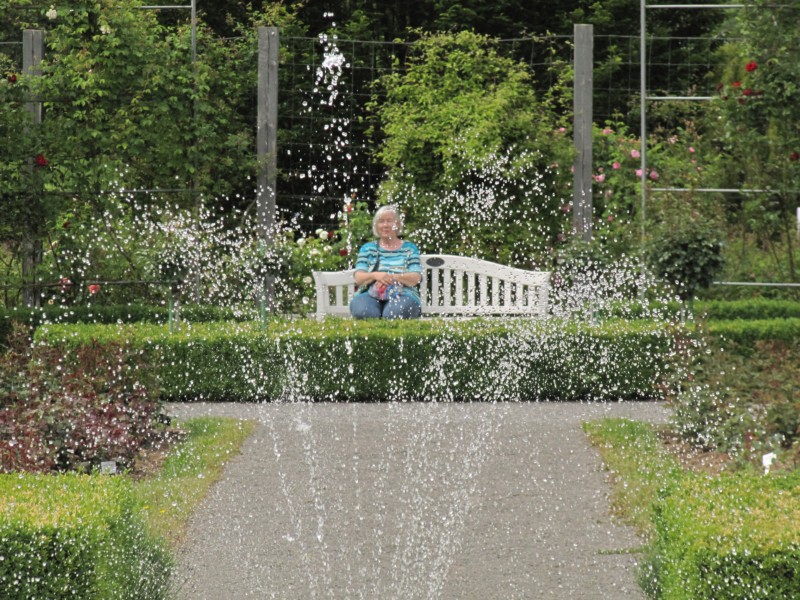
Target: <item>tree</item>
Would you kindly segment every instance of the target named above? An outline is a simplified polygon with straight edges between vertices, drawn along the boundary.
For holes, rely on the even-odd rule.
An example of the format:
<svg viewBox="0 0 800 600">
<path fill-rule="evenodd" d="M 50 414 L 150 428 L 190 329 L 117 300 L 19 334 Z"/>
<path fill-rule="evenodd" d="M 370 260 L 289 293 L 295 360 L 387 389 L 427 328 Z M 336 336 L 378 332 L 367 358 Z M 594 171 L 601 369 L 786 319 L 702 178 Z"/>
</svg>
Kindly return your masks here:
<svg viewBox="0 0 800 600">
<path fill-rule="evenodd" d="M 552 109 L 551 99 L 535 97 L 526 66 L 499 55 L 492 39 L 469 32 L 451 34 L 424 35 L 415 45 L 403 73 L 394 72 L 383 79 L 387 100 L 375 107 L 385 139 L 377 154 L 389 171 L 379 193 L 383 201 L 395 201 L 403 207 L 421 245 L 430 251 L 474 254 L 512 263 L 529 265 L 542 260 L 563 227 L 564 176 L 571 159 L 569 140 L 559 130 L 560 121 Z"/>
</svg>

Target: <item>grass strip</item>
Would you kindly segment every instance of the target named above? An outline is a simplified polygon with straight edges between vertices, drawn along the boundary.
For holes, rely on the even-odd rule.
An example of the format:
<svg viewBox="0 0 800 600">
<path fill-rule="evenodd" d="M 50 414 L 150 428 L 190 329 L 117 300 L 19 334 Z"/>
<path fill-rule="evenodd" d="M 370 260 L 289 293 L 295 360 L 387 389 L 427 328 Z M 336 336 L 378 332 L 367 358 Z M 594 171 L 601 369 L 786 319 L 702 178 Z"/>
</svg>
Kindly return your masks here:
<svg viewBox="0 0 800 600">
<path fill-rule="evenodd" d="M 189 519 L 210 488 L 222 475 L 225 464 L 239 453 L 242 445 L 254 428 L 255 422 L 224 418 L 201 417 L 178 423 L 188 434 L 187 438 L 170 452 L 157 475 L 136 482 L 134 487 L 136 495 L 140 499 L 148 526 L 152 532 L 164 538 L 173 550 L 183 541 Z"/>
<path fill-rule="evenodd" d="M 650 424 L 623 418 L 607 418 L 584 423 L 583 427 L 591 442 L 598 450 L 612 477 L 612 510 L 626 522 L 634 526 L 646 538 L 652 533 L 652 510 L 657 499 L 664 496 L 683 476 L 679 462 L 667 453 L 657 433 Z"/>
</svg>

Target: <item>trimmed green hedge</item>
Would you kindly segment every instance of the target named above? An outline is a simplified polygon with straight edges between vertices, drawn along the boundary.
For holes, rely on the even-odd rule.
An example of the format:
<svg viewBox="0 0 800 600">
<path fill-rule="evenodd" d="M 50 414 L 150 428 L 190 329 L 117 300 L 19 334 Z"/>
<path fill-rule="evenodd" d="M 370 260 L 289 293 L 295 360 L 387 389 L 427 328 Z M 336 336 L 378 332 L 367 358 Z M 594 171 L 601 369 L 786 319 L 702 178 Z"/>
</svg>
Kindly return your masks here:
<svg viewBox="0 0 800 600">
<path fill-rule="evenodd" d="M 132 351 L 145 353 L 157 367 L 163 397 L 170 399 L 238 400 L 294 398 L 349 400 L 426 400 L 597 399 L 653 398 L 671 368 L 667 361 L 674 347 L 673 331 L 666 325 L 649 322 L 609 321 L 596 325 L 552 320 L 506 319 L 431 319 L 408 321 L 355 321 L 348 319 L 329 319 L 321 323 L 310 320 L 275 320 L 267 324 L 227 322 L 186 325 L 171 335 L 163 325 L 56 325 L 39 328 L 36 342 L 60 346 L 67 357 L 79 345 L 124 341 Z"/>
<path fill-rule="evenodd" d="M 28 600 L 34 598 L 79 598 L 87 600 L 147 599 L 154 600 L 167 597 L 172 560 L 167 551 L 145 533 L 145 527 L 136 509 L 129 483 L 124 478 L 67 474 L 63 475 L 11 475 L 0 475 L 0 597 L 6 600 Z"/>
<path fill-rule="evenodd" d="M 16 321 L 36 327 L 44 323 L 91 323 L 102 324 L 125 323 L 149 323 L 164 324 L 168 322 L 169 312 L 167 307 L 130 304 L 128 305 L 104 305 L 67 307 L 46 305 L 40 308 L 30 308 L 0 309 L 0 346 L 4 346 L 11 329 L 11 322 Z M 205 305 L 185 305 L 180 308 L 180 319 L 194 322 L 199 322 L 235 319 L 233 310 Z"/>
<path fill-rule="evenodd" d="M 667 451 L 654 425 L 628 419 L 604 418 L 583 425 L 614 476 L 613 502 L 649 539 L 641 571 L 641 582 L 648 596 L 662 600 L 766 600 L 800 597 L 800 471 L 766 474 L 752 469 L 712 476 L 682 469 L 676 457 Z"/>
<path fill-rule="evenodd" d="M 768 340 L 794 342 L 800 340 L 800 318 L 789 318 L 785 319 L 753 320 L 709 321 L 706 326 L 709 333 L 719 338 L 739 344 L 744 347 L 752 347 L 758 340 Z"/>
<path fill-rule="evenodd" d="M 770 600 L 778 598 L 800 598 L 800 474 L 766 477 L 752 473 L 716 476 L 687 476 L 666 497 L 656 504 L 654 515 L 655 539 L 652 550 L 651 563 L 658 585 L 658 597 L 664 600 Z"/>
<path fill-rule="evenodd" d="M 738 319 L 749 320 L 788 319 L 800 318 L 800 301 L 758 298 L 746 299 L 748 300 L 708 301 L 699 301 L 695 303 L 696 313 L 708 320 L 734 320 Z"/>
</svg>

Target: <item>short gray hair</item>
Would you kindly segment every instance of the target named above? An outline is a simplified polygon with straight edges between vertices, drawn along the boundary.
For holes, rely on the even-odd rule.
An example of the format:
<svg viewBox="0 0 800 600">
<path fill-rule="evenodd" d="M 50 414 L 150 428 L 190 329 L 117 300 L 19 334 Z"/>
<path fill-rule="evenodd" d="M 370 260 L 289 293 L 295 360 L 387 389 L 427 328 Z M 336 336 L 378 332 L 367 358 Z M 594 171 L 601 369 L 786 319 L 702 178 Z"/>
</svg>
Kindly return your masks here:
<svg viewBox="0 0 800 600">
<path fill-rule="evenodd" d="M 380 237 L 380 236 L 377 230 L 377 224 L 381 217 L 386 213 L 393 213 L 398 226 L 397 233 L 398 235 L 402 234 L 404 225 L 404 219 L 402 214 L 399 210 L 396 205 L 384 205 L 377 209 L 372 222 L 372 231 L 375 237 Z"/>
</svg>

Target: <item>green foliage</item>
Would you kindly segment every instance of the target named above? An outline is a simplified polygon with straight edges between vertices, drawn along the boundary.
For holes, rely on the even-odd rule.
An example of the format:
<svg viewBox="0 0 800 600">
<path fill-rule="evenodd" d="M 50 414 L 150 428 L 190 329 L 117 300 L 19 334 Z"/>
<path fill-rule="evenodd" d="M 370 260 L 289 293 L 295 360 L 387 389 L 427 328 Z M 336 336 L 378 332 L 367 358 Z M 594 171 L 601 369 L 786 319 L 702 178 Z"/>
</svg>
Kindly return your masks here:
<svg viewBox="0 0 800 600">
<path fill-rule="evenodd" d="M 495 40 L 464 31 L 456 34 L 423 35 L 413 47 L 404 72 L 395 71 L 380 80 L 386 91 L 386 101 L 374 107 L 385 138 L 378 155 L 388 168 L 388 180 L 381 186 L 380 198 L 401 205 L 417 243 L 424 251 L 470 254 L 517 264 L 531 264 L 544 254 L 563 227 L 562 207 L 567 164 L 571 164 L 571 146 L 548 99 L 535 97 L 525 65 L 499 55 Z"/>
<path fill-rule="evenodd" d="M 708 325 L 709 333 L 740 345 L 743 348 L 752 348 L 755 342 L 763 340 L 776 340 L 790 342 L 797 340 L 800 336 L 800 318 L 794 317 L 790 318 L 779 318 L 752 320 L 710 321 Z"/>
<path fill-rule="evenodd" d="M 654 235 L 648 249 L 648 261 L 656 274 L 675 289 L 679 298 L 684 301 L 693 299 L 699 290 L 709 287 L 723 266 L 722 253 L 722 242 L 719 231 L 714 225 L 697 217 L 687 219 L 684 214 L 683 218 L 676 218 L 666 221 Z"/>
<path fill-rule="evenodd" d="M 0 475 L 0 576 L 0 596 L 9 600 L 27 600 L 31 598 L 62 598 L 154 600 L 167 597 L 172 560 L 165 550 L 144 532 L 143 522 L 129 484 L 124 478 L 68 475 L 50 476 L 18 475 Z"/>
<path fill-rule="evenodd" d="M 780 319 L 800 319 L 800 303 L 790 300 L 759 298 L 723 301 L 717 300 L 701 301 L 696 304 L 696 309 L 705 319 L 718 321 L 725 320 L 746 320 L 750 321 Z M 758 323 L 752 325 L 758 328 Z"/>
<path fill-rule="evenodd" d="M 791 3 L 777 4 L 762 0 L 756 0 L 748 10 L 733 11 L 726 22 L 725 31 L 734 41 L 720 51 L 719 95 L 708 112 L 708 127 L 729 159 L 720 184 L 724 186 L 767 190 L 771 193 L 750 194 L 732 199 L 731 214 L 740 224 L 742 237 L 752 235 L 775 255 L 779 252 L 789 280 L 796 281 L 794 216 L 800 185 L 800 109 L 797 102 L 798 80 L 800 76 L 800 49 L 794 25 L 800 17 L 800 7 Z"/>
<path fill-rule="evenodd" d="M 800 532 L 797 527 L 800 503 L 797 474 L 765 477 L 752 473 L 739 473 L 714 477 L 685 477 L 655 509 L 654 520 L 655 534 L 648 561 L 655 584 L 656 597 L 665 599 L 757 599 L 790 598 L 800 595 Z"/>
<path fill-rule="evenodd" d="M 64 307 L 55 305 L 48 305 L 41 308 L 21 308 L 4 310 L 0 308 L 0 348 L 5 347 L 15 322 L 23 324 L 34 329 L 43 323 L 136 323 L 140 322 L 166 324 L 169 320 L 169 309 L 165 306 L 153 306 L 137 304 L 127 304 L 125 305 L 97 305 Z M 180 308 L 180 319 L 190 322 L 248 319 L 252 318 L 252 314 L 245 317 L 239 317 L 230 309 L 213 306 L 187 304 Z"/>
<path fill-rule="evenodd" d="M 593 445 L 598 449 L 607 468 L 617 475 L 612 492 L 612 502 L 615 512 L 634 525 L 646 538 L 652 534 L 653 508 L 658 499 L 664 497 L 683 475 L 679 464 L 676 459 L 665 452 L 661 437 L 650 424 L 623 418 L 608 418 L 584 423 L 583 428 Z"/>
<path fill-rule="evenodd" d="M 797 341 L 800 336 L 800 318 L 753 321 L 708 321 L 706 327 L 709 335 L 707 351 L 696 355 L 689 369 L 691 376 L 680 394 L 673 399 L 673 426 L 682 437 L 695 446 L 723 450 L 745 463 L 752 460 L 758 462 L 763 453 L 777 452 L 780 463 L 797 464 L 797 449 L 800 442 L 800 402 L 797 391 L 800 387 L 800 370 L 797 366 L 800 352 Z"/>
<path fill-rule="evenodd" d="M 609 468 L 616 474 L 614 490 L 615 506 L 636 523 L 650 540 L 640 576 L 643 586 L 651 597 L 667 600 L 702 599 L 756 599 L 791 598 L 800 594 L 800 579 L 797 575 L 800 564 L 800 531 L 798 527 L 798 472 L 765 476 L 754 470 L 711 476 L 682 470 L 675 458 L 669 455 L 652 425 L 621 419 L 604 419 L 587 424 L 585 428 Z"/>
<path fill-rule="evenodd" d="M 46 50 L 39 77 L 11 73 L 0 82 L 0 196 L 5 210 L 0 215 L 0 237 L 4 242 L 2 256 L 7 284 L 18 283 L 24 241 L 45 239 L 40 279 L 67 277 L 75 282 L 88 277 L 142 279 L 145 267 L 130 251 L 140 237 L 134 217 L 118 208 L 131 197 L 120 190 L 168 190 L 162 194 L 147 194 L 147 201 L 161 208 L 167 205 L 197 208 L 201 194 L 228 205 L 243 205 L 252 199 L 252 180 L 257 168 L 254 151 L 256 45 L 254 24 L 281 25 L 287 34 L 300 33 L 289 11 L 279 6 L 249 14 L 249 22 L 241 24 L 243 35 L 230 42 L 212 37 L 200 21 L 197 33 L 197 61 L 192 61 L 191 32 L 186 22 L 165 25 L 154 10 L 142 10 L 135 0 L 72 1 L 55 7 L 28 7 L 27 18 L 46 31 Z M 32 126 L 24 102 L 34 97 L 43 99 L 46 117 L 40 125 Z M 132 300 L 119 293 L 116 302 Z M 251 73 L 235 78 L 233 73 Z"/>
<path fill-rule="evenodd" d="M 279 258 L 275 271 L 277 288 L 276 293 L 279 312 L 286 314 L 299 314 L 304 315 L 316 309 L 315 292 L 312 275 L 312 271 L 337 271 L 354 267 L 358 250 L 363 243 L 374 238 L 372 230 L 372 217 L 369 213 L 367 203 L 360 201 L 348 201 L 336 215 L 337 227 L 329 229 L 318 228 L 313 234 L 287 231 L 285 235 L 279 239 L 276 251 Z"/>
<path fill-rule="evenodd" d="M 391 323 L 331 319 L 321 323 L 313 321 L 271 321 L 267 324 L 199 323 L 170 335 L 162 325 L 57 325 L 38 328 L 36 340 L 69 355 L 87 344 L 104 344 L 124 337 L 133 352 L 149 356 L 159 370 L 159 383 L 165 397 L 209 400 L 297 398 L 362 400 L 465 399 L 607 399 L 656 397 L 662 392 L 658 387 L 670 377 L 670 366 L 663 362 L 674 342 L 674 333 L 654 323 L 611 321 L 596 326 L 574 322 L 543 322 L 525 319 L 497 319 L 461 321 L 444 319 Z M 386 347 L 394 348 L 392 360 L 384 359 Z"/>
</svg>

